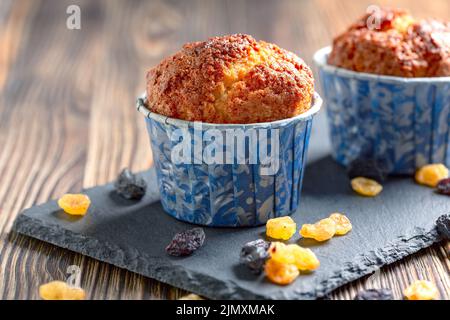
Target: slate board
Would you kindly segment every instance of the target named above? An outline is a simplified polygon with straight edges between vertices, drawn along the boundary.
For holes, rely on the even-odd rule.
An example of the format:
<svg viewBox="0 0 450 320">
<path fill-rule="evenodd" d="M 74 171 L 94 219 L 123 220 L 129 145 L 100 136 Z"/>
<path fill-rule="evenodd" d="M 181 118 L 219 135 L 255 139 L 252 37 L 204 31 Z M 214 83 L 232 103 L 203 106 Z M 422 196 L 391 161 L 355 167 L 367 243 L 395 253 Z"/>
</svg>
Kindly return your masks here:
<svg viewBox="0 0 450 320">
<path fill-rule="evenodd" d="M 124 200 L 114 193 L 112 183 L 86 190 L 93 203 L 89 212 L 84 218 L 73 218 L 62 212 L 54 201 L 25 210 L 16 220 L 12 230 L 132 271 L 213 299 L 311 299 L 322 297 L 342 285 L 374 271 L 380 267 L 398 260 L 440 240 L 434 224 L 438 216 L 450 212 L 450 202 L 448 197 L 436 194 L 431 189 L 414 184 L 411 178 L 391 178 L 384 186 L 384 191 L 377 198 L 365 198 L 355 195 L 351 189 L 344 170 L 327 155 L 329 149 L 323 115 L 313 128 L 309 163 L 306 170 L 300 210 L 293 215 L 298 225 L 314 222 L 336 211 L 346 213 L 353 223 L 353 231 L 346 236 L 336 237 L 325 243 L 320 244 L 312 240 L 300 239 L 298 232 L 291 241 L 312 249 L 321 261 L 321 267 L 313 273 L 303 274 L 291 285 L 284 287 L 273 285 L 261 276 L 256 277 L 238 263 L 240 249 L 244 243 L 264 236 L 265 227 L 236 229 L 226 228 L 205 228 L 206 244 L 192 256 L 183 258 L 170 257 L 163 250 L 175 233 L 192 227 L 165 214 L 159 202 L 155 172 L 151 169 L 143 174 L 149 182 L 149 189 L 144 199 L 139 202 Z"/>
</svg>

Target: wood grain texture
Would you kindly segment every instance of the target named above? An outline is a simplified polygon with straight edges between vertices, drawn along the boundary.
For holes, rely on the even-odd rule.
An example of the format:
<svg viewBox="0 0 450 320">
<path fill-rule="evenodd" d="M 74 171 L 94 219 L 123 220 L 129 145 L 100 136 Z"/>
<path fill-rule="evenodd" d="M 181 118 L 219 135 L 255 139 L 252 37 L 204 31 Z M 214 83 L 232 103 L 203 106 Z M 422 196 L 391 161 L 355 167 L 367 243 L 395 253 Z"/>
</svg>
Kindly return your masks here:
<svg viewBox="0 0 450 320">
<path fill-rule="evenodd" d="M 330 43 L 331 38 L 365 10 L 373 1 L 288 0 L 284 1 L 253 0 L 245 1 L 138 1 L 102 0 L 96 1 L 6 0 L 0 2 L 0 276 L 0 299 L 37 299 L 39 284 L 56 279 L 65 279 L 68 265 L 79 265 L 82 270 L 82 284 L 91 299 L 176 299 L 187 292 L 71 252 L 10 232 L 14 219 L 22 209 L 72 191 L 113 180 L 122 167 L 128 166 L 135 170 L 146 169 L 151 163 L 149 144 L 142 118 L 134 109 L 134 98 L 144 89 L 145 71 L 165 56 L 173 52 L 185 42 L 204 39 L 210 36 L 240 32 L 252 34 L 257 38 L 272 41 L 299 54 L 309 63 L 315 50 Z M 331 299 L 351 299 L 357 290 L 365 287 L 384 286 L 393 288 L 397 298 L 401 298 L 401 290 L 415 278 L 431 279 L 438 285 L 442 298 L 450 299 L 449 244 L 442 243 L 382 269 L 379 275 L 354 282 L 332 293 Z M 417 16 L 431 16 L 450 19 L 450 2 L 446 0 L 420 1 L 397 0 L 376 3 L 410 8 Z M 67 30 L 66 25 L 66 7 L 75 3 L 81 7 L 82 30 Z"/>
</svg>

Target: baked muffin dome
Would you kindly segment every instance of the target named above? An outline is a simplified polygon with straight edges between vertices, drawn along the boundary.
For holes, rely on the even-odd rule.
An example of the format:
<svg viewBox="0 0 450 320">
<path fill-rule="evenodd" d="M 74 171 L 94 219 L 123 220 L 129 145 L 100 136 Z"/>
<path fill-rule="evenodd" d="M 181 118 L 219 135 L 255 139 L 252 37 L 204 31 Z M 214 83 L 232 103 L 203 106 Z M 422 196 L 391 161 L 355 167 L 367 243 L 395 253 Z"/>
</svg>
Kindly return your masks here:
<svg viewBox="0 0 450 320">
<path fill-rule="evenodd" d="M 354 71 L 385 75 L 404 77 L 431 77 L 450 76 L 450 23 L 436 20 L 416 20 L 404 9 L 381 9 L 379 28 L 372 30 L 368 27 L 369 14 L 365 15 L 341 35 L 333 40 L 333 49 L 328 59 L 329 64 Z"/>
<path fill-rule="evenodd" d="M 259 41 L 248 35 L 237 34 L 228 36 L 210 38 L 208 41 L 190 43 L 183 46 L 182 50 L 159 64 L 147 72 L 147 99 L 149 109 L 153 112 L 173 118 L 191 121 L 199 121 L 211 123 L 238 124 L 268 122 L 293 117 L 306 111 L 311 107 L 314 91 L 314 80 L 310 68 L 296 55 L 273 44 Z"/>
</svg>

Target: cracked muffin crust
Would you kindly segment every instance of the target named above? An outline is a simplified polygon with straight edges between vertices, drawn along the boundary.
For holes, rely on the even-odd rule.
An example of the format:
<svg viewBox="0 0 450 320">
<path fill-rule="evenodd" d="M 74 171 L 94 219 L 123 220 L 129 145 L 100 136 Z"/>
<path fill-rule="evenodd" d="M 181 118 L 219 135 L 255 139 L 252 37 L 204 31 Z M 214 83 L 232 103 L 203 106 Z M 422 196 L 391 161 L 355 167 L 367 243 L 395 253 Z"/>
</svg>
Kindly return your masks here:
<svg viewBox="0 0 450 320">
<path fill-rule="evenodd" d="M 293 117 L 306 111 L 311 107 L 314 91 L 314 82 L 312 72 L 305 62 L 294 54 L 264 41 L 257 41 L 249 35 L 237 34 L 223 37 L 215 37 L 203 42 L 188 43 L 178 52 L 148 71 L 147 76 L 147 99 L 149 109 L 153 112 L 170 117 L 190 121 L 200 121 L 209 123 L 242 124 L 269 122 Z"/>
<path fill-rule="evenodd" d="M 359 72 L 404 77 L 433 77 L 450 76 L 450 23 L 431 19 L 423 20 L 415 20 L 406 10 L 383 8 L 379 15 L 379 24 L 374 28 L 370 28 L 370 14 L 365 15 L 352 25 L 342 34 L 333 40 L 333 49 L 328 59 L 328 63 L 335 66 Z"/>
</svg>

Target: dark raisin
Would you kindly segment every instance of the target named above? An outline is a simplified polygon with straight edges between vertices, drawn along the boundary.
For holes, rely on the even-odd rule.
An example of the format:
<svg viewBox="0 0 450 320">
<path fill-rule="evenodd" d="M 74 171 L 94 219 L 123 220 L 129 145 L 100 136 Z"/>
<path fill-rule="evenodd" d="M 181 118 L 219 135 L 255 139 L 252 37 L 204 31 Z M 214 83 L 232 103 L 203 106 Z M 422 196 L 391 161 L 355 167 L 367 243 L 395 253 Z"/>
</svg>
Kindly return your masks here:
<svg viewBox="0 0 450 320">
<path fill-rule="evenodd" d="M 196 228 L 185 231 L 176 234 L 166 248 L 166 252 L 170 255 L 175 256 L 186 256 L 190 255 L 199 248 L 203 245 L 205 238 L 205 234 L 203 228 Z"/>
<path fill-rule="evenodd" d="M 450 214 L 446 214 L 439 217 L 436 222 L 438 232 L 442 237 L 446 239 L 450 239 Z"/>
<path fill-rule="evenodd" d="M 387 176 L 387 170 L 386 166 L 383 161 L 375 159 L 360 158 L 351 162 L 347 169 L 348 177 L 352 179 L 359 177 L 363 177 L 371 179 L 381 183 L 386 180 Z"/>
<path fill-rule="evenodd" d="M 124 169 L 120 174 L 117 179 L 115 183 L 115 188 L 117 193 L 126 199 L 130 199 L 139 200 L 144 196 L 147 188 L 147 184 L 144 179 L 134 174 L 128 169 Z"/>
<path fill-rule="evenodd" d="M 266 262 L 270 256 L 268 250 L 270 246 L 270 243 L 261 239 L 260 239 L 246 243 L 241 250 L 240 257 L 240 262 L 245 265 L 255 274 L 261 274 L 264 268 Z"/>
<path fill-rule="evenodd" d="M 447 178 L 440 181 L 439 182 L 437 186 L 437 192 L 441 194 L 448 195 L 450 195 L 450 178 Z"/>
<path fill-rule="evenodd" d="M 373 289 L 363 290 L 358 293 L 354 298 L 354 300 L 394 300 L 393 295 L 391 290 L 386 288 L 383 288 L 379 289 Z"/>
</svg>

